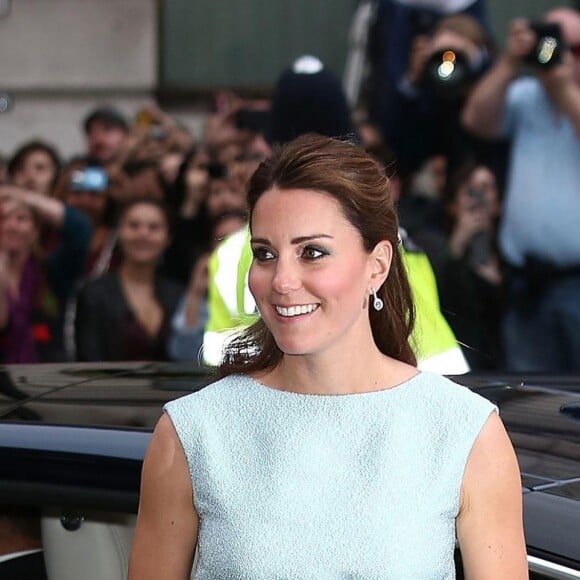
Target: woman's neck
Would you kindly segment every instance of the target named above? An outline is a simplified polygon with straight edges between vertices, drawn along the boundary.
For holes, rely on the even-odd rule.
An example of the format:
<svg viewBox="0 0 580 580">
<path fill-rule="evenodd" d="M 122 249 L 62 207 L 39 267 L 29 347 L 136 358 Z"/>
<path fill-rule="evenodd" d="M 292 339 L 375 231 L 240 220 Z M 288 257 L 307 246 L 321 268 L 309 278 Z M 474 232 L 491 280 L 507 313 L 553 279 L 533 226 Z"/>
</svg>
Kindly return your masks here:
<svg viewBox="0 0 580 580">
<path fill-rule="evenodd" d="M 8 253 L 8 261 L 9 269 L 12 275 L 19 277 L 24 267 L 31 255 L 31 252 L 28 250 L 12 252 Z"/>
<path fill-rule="evenodd" d="M 26 264 L 31 256 L 31 252 L 27 250 L 28 251 L 16 252 L 12 252 L 8 254 L 8 279 L 9 281 L 8 286 L 9 290 L 13 295 L 17 295 L 19 291 L 21 277 Z"/>
<path fill-rule="evenodd" d="M 128 282 L 136 284 L 150 284 L 154 282 L 156 267 L 154 264 L 145 263 L 143 264 L 126 261 L 119 267 L 119 276 L 124 282 Z"/>
<path fill-rule="evenodd" d="M 371 348 L 342 353 L 340 357 L 330 354 L 306 356 L 284 356 L 279 366 L 263 377 L 263 382 L 270 386 L 285 390 L 304 393 L 330 394 L 345 394 L 385 389 L 400 383 L 414 374 L 416 369 L 382 354 L 373 344 Z"/>
</svg>

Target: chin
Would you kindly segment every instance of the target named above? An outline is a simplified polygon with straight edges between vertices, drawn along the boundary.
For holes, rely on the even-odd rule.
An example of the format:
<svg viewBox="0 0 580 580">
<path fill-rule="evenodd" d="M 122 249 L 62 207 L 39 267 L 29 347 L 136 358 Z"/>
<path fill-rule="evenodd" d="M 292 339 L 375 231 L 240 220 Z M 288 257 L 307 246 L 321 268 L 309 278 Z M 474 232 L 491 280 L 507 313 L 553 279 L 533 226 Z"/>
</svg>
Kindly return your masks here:
<svg viewBox="0 0 580 580">
<path fill-rule="evenodd" d="M 289 356 L 298 356 L 311 354 L 313 350 L 312 346 L 308 346 L 303 340 L 299 341 L 281 340 L 276 340 L 277 345 L 284 355 Z"/>
</svg>

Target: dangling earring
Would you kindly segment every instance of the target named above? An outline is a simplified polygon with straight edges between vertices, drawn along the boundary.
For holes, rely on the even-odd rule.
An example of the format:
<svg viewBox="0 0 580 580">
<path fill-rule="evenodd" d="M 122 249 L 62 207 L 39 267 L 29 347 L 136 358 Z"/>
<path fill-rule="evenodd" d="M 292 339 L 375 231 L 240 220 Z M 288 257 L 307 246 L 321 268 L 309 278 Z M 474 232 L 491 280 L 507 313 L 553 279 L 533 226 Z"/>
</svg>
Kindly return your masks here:
<svg viewBox="0 0 580 580">
<path fill-rule="evenodd" d="M 374 287 L 371 287 L 371 292 L 373 296 L 373 306 L 376 311 L 379 311 L 383 309 L 384 305 L 384 303 L 382 299 L 378 297 L 376 291 Z"/>
</svg>

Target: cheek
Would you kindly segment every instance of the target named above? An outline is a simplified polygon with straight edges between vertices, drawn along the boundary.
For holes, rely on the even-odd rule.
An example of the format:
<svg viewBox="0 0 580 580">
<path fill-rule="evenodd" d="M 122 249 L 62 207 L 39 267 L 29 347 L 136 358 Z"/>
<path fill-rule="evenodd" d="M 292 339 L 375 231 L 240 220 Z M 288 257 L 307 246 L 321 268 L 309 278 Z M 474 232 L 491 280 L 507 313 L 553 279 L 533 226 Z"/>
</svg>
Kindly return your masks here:
<svg viewBox="0 0 580 580">
<path fill-rule="evenodd" d="M 330 269 L 325 271 L 314 278 L 310 282 L 310 290 L 315 293 L 328 300 L 342 300 L 350 296 L 359 295 L 359 286 L 356 282 L 362 279 L 363 274 L 360 268 L 354 267 L 351 269 Z"/>
<path fill-rule="evenodd" d="M 164 248 L 169 244 L 169 240 L 168 236 L 166 232 L 162 232 L 157 238 L 159 246 L 162 248 Z"/>
<path fill-rule="evenodd" d="M 253 265 L 250 268 L 248 275 L 248 286 L 257 303 L 261 297 L 265 294 L 270 286 L 270 281 L 266 271 L 264 268 L 260 268 Z"/>
</svg>

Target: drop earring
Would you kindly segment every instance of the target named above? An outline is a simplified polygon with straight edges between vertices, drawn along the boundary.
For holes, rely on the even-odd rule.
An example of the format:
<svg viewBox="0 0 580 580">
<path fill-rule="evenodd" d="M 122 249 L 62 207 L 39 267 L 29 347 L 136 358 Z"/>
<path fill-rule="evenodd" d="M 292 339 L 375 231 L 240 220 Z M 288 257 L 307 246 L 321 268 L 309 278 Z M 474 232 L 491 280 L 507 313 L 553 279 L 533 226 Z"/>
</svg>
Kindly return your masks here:
<svg viewBox="0 0 580 580">
<path fill-rule="evenodd" d="M 382 299 L 378 297 L 376 291 L 374 287 L 371 287 L 371 292 L 373 296 L 373 306 L 376 311 L 379 311 L 383 309 L 384 305 L 384 303 Z"/>
</svg>

